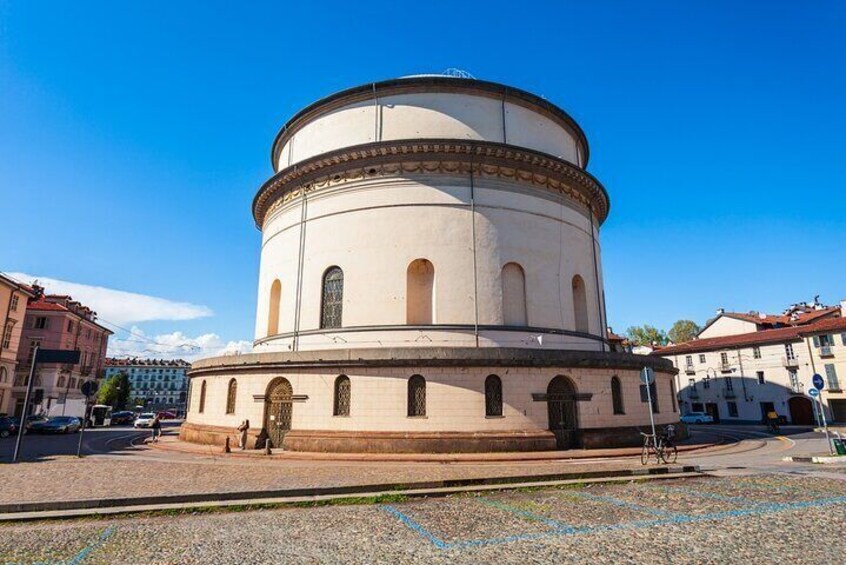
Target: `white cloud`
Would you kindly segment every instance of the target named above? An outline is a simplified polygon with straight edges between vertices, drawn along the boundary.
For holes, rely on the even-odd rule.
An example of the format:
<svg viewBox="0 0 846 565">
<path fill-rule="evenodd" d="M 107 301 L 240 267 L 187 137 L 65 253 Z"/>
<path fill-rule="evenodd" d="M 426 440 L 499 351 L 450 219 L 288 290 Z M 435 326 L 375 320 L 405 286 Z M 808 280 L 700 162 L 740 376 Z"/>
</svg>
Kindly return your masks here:
<svg viewBox="0 0 846 565">
<path fill-rule="evenodd" d="M 130 334 L 119 333 L 126 338 L 119 338 L 117 334 L 109 339 L 108 350 L 108 355 L 114 357 L 130 357 L 168 359 L 182 359 L 189 361 L 201 358 L 227 354 L 248 353 L 252 351 L 252 342 L 244 340 L 224 342 L 217 334 L 211 333 L 204 334 L 194 337 L 190 337 L 179 331 L 152 336 L 148 336 L 140 327 L 132 326 Z"/>
<path fill-rule="evenodd" d="M 174 301 L 157 297 L 107 288 L 76 283 L 45 277 L 39 277 L 23 273 L 9 273 L 14 279 L 30 283 L 37 279 L 39 284 L 45 288 L 47 293 L 71 295 L 74 299 L 93 309 L 104 322 L 121 325 L 159 320 L 190 320 L 214 315 L 212 310 L 206 306 Z"/>
</svg>

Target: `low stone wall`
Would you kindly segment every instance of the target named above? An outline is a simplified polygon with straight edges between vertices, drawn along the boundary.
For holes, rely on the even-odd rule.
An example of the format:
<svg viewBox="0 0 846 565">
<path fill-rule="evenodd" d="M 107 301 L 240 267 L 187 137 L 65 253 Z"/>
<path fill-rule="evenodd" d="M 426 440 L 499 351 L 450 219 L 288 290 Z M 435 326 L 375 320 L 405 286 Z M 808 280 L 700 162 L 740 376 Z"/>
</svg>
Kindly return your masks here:
<svg viewBox="0 0 846 565">
<path fill-rule="evenodd" d="M 579 431 L 581 446 L 585 449 L 617 448 L 628 447 L 638 447 L 643 445 L 643 438 L 640 433 L 651 433 L 650 426 L 633 426 L 627 427 L 584 429 Z M 686 425 L 682 423 L 676 423 L 676 440 L 686 439 L 689 435 Z M 664 425 L 655 427 L 663 429 Z"/>
<path fill-rule="evenodd" d="M 352 453 L 472 453 L 495 452 L 544 451 L 557 449 L 554 435 L 548 431 L 502 432 L 469 433 L 459 432 L 427 432 L 421 433 L 399 432 L 352 432 L 292 430 L 285 437 L 284 448 L 294 451 Z"/>
<path fill-rule="evenodd" d="M 238 447 L 238 443 L 239 433 L 235 428 L 229 427 L 195 424 L 187 422 L 181 425 L 179 436 L 180 440 L 199 444 L 224 446 L 227 436 L 230 440 L 230 445 L 233 449 Z M 262 428 L 249 428 L 248 433 L 247 449 L 256 449 L 262 447 L 259 440 L 263 434 Z"/>
</svg>

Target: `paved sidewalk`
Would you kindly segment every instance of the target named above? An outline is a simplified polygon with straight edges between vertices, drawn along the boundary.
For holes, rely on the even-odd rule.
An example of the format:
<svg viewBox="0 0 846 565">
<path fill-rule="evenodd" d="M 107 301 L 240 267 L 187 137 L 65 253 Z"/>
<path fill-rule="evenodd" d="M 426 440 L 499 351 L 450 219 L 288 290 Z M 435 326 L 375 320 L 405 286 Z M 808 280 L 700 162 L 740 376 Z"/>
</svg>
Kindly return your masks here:
<svg viewBox="0 0 846 565">
<path fill-rule="evenodd" d="M 398 462 L 311 461 L 205 456 L 163 452 L 144 448 L 118 455 L 91 456 L 81 459 L 63 456 L 37 462 L 29 462 L 0 466 L 0 483 L 2 487 L 2 504 L 165 496 L 208 493 L 228 493 L 263 490 L 306 489 L 350 486 L 395 484 L 505 477 L 521 477 L 558 474 L 626 473 L 634 470 L 644 472 L 639 460 L 601 460 L 455 463 L 425 462 L 418 463 Z"/>
</svg>

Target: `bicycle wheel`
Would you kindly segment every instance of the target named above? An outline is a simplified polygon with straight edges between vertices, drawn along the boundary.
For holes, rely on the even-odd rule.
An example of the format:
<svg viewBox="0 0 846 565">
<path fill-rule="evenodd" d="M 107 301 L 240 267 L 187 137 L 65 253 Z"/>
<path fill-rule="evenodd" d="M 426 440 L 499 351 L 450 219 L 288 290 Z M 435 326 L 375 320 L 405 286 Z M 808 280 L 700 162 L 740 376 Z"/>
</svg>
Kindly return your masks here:
<svg viewBox="0 0 846 565">
<path fill-rule="evenodd" d="M 669 446 L 664 446 L 661 452 L 662 458 L 665 463 L 669 464 L 673 464 L 677 461 L 678 451 L 677 447 L 674 445 Z"/>
<path fill-rule="evenodd" d="M 644 443 L 641 454 L 641 461 L 642 465 L 646 465 L 648 463 L 649 457 L 649 448 L 648 443 Z"/>
</svg>

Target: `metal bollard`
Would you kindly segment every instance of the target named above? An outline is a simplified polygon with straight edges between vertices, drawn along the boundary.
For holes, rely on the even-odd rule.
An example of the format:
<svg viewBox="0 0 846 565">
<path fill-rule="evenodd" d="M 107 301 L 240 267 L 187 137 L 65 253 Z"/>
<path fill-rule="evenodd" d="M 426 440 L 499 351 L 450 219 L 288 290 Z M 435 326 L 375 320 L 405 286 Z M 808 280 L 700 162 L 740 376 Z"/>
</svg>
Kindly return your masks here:
<svg viewBox="0 0 846 565">
<path fill-rule="evenodd" d="M 225 439 L 224 453 L 231 453 L 230 440 L 231 439 L 227 436 Z"/>
<path fill-rule="evenodd" d="M 272 453 L 271 446 L 271 442 L 270 438 L 267 438 L 265 442 L 265 446 L 264 451 L 265 455 L 271 455 Z"/>
</svg>

